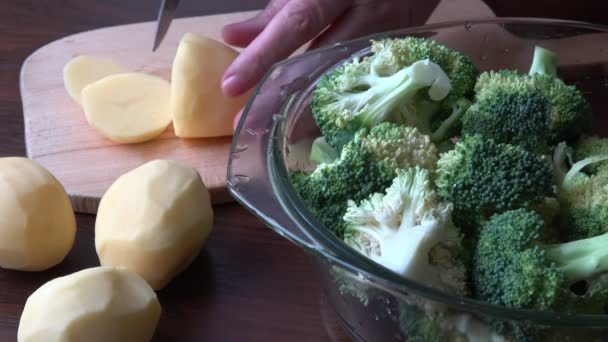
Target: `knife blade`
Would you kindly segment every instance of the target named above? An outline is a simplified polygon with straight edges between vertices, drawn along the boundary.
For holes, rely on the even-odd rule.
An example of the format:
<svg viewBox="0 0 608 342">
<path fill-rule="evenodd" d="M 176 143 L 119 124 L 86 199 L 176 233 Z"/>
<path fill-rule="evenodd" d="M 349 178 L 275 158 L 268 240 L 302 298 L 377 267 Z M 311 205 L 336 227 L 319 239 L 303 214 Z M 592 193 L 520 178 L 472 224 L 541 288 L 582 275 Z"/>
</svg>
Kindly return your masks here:
<svg viewBox="0 0 608 342">
<path fill-rule="evenodd" d="M 175 11 L 177 8 L 180 0 L 162 0 L 161 6 L 158 15 L 156 32 L 152 51 L 156 51 L 166 34 L 173 19 Z"/>
</svg>

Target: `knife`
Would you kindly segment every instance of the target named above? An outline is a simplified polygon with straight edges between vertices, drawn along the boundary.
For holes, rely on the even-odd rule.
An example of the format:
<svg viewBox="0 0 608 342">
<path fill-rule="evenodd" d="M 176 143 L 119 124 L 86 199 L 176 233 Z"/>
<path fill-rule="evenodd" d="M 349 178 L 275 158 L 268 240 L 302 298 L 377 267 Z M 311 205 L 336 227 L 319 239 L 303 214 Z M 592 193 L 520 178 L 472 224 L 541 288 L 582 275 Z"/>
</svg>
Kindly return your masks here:
<svg viewBox="0 0 608 342">
<path fill-rule="evenodd" d="M 157 23 L 156 33 L 155 37 L 152 52 L 156 51 L 166 34 L 173 19 L 175 11 L 179 4 L 179 0 L 162 0 L 161 6 L 158 14 Z"/>
</svg>

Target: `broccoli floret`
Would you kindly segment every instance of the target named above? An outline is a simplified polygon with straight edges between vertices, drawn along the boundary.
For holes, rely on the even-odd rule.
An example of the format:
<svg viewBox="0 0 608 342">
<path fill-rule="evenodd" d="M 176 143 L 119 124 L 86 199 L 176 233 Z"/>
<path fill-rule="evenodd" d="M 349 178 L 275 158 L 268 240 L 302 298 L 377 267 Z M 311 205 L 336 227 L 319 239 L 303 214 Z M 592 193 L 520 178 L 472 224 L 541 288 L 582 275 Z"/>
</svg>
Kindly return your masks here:
<svg viewBox="0 0 608 342">
<path fill-rule="evenodd" d="M 341 152 L 340 158 L 329 164 L 321 164 L 311 173 L 305 173 L 299 170 L 291 174 L 291 183 L 309 210 L 318 220 L 339 237 L 343 237 L 345 225 L 342 218 L 346 210 L 348 199 L 357 202 L 362 200 L 374 193 L 383 191 L 391 184 L 397 169 L 411 167 L 415 165 L 434 169 L 438 158 L 436 148 L 427 135 L 422 134 L 415 128 L 388 123 L 384 123 L 369 130 L 361 129 L 356 135 L 353 141 L 346 145 Z"/>
<path fill-rule="evenodd" d="M 386 39 L 372 42 L 372 55 L 343 65 L 321 78 L 314 91 L 311 106 L 314 117 L 328 143 L 338 149 L 351 140 L 355 132 L 362 127 L 370 128 L 379 123 L 385 121 L 405 124 L 418 127 L 424 134 L 430 134 L 436 114 L 445 112 L 447 116 L 453 114 L 454 105 L 460 98 L 472 97 L 477 70 L 469 59 L 461 54 L 433 41 L 417 38 L 409 37 L 402 39 Z"/>
<path fill-rule="evenodd" d="M 574 144 L 573 157 L 574 161 L 577 162 L 592 156 L 608 154 L 608 139 L 595 136 L 584 136 Z M 594 163 L 584 168 L 583 171 L 592 174 L 597 173 L 601 168 L 608 169 L 608 161 Z"/>
<path fill-rule="evenodd" d="M 567 166 L 571 152 L 565 143 L 559 143 L 554 152 L 554 161 L 557 178 L 561 210 L 559 214 L 562 240 L 568 241 L 570 240 L 587 238 L 603 234 L 608 232 L 608 168 L 601 168 L 595 174 L 587 175 L 581 171 L 597 164 L 603 164 L 608 158 L 608 154 L 592 155 L 573 164 L 568 170 Z"/>
<path fill-rule="evenodd" d="M 522 208 L 495 215 L 482 228 L 475 253 L 473 269 L 473 277 L 475 293 L 480 298 L 494 304 L 499 304 L 514 308 L 586 313 L 603 313 L 603 301 L 574 293 L 570 289 L 573 284 L 593 278 L 608 271 L 608 234 L 593 238 L 574 241 L 561 244 L 546 245 L 540 240 L 546 225 L 541 216 L 534 212 Z"/>
<path fill-rule="evenodd" d="M 441 311 L 427 311 L 415 305 L 411 305 L 404 301 L 400 301 L 398 309 L 399 311 L 399 326 L 402 333 L 407 341 L 420 342 L 467 341 L 466 337 L 458 332 L 446 319 L 446 313 Z"/>
<path fill-rule="evenodd" d="M 462 136 L 479 134 L 485 138 L 490 138 L 497 142 L 518 145 L 530 151 L 544 154 L 549 152 L 548 138 L 549 128 L 549 117 L 552 106 L 547 99 L 535 91 L 511 91 L 499 90 L 485 96 L 470 107 L 462 119 Z"/>
<path fill-rule="evenodd" d="M 312 144 L 309 159 L 313 162 L 317 164 L 321 164 L 323 163 L 328 164 L 339 158 L 340 154 L 337 150 L 332 147 L 326 142 L 325 137 L 322 136 L 315 139 Z"/>
<path fill-rule="evenodd" d="M 590 105 L 579 90 L 575 86 L 569 85 L 550 73 L 543 73 L 542 70 L 552 70 L 553 66 L 547 64 L 550 59 L 545 58 L 543 63 L 535 61 L 532 63 L 531 74 L 522 74 L 514 70 L 505 70 L 484 72 L 479 76 L 475 87 L 476 101 L 482 101 L 487 97 L 492 96 L 499 91 L 513 92 L 520 93 L 530 91 L 536 92 L 545 97 L 552 106 L 549 117 L 549 138 L 552 145 L 562 141 L 574 140 L 591 128 L 593 116 Z M 536 53 L 535 58 L 542 58 L 547 53 Z"/>
<path fill-rule="evenodd" d="M 475 238 L 479 224 L 494 214 L 512 209 L 524 207 L 532 207 L 544 203 L 547 197 L 554 197 L 552 169 L 548 160 L 543 156 L 529 152 L 518 146 L 498 143 L 491 139 L 485 139 L 478 135 L 466 137 L 458 142 L 452 151 L 442 154 L 438 163 L 436 184 L 438 188 L 438 193 L 442 199 L 454 204 L 454 220 L 469 237 Z"/>
<path fill-rule="evenodd" d="M 451 220 L 451 205 L 439 201 L 434 190 L 427 170 L 417 167 L 397 171 L 397 176 L 385 194 L 375 193 L 358 205 L 350 200 L 344 219 L 347 225 L 344 240 L 349 245 L 367 257 L 401 275 L 432 287 L 464 295 L 466 291 L 466 270 L 463 264 L 457 262 L 460 252 L 460 233 Z"/>
</svg>

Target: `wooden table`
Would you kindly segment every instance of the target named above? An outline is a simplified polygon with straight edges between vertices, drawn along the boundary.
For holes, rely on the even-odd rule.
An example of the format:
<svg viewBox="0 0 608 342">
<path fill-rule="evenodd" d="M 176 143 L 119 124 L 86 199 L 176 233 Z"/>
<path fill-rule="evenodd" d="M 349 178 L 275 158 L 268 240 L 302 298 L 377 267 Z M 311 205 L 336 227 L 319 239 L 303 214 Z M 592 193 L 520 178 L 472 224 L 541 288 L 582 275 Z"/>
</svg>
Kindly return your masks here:
<svg viewBox="0 0 608 342">
<path fill-rule="evenodd" d="M 344 340 L 346 336 L 336 323 L 334 314 L 324 300 L 312 260 L 302 251 L 273 232 L 236 204 L 214 207 L 216 217 L 214 229 L 206 248 L 189 269 L 158 294 L 164 311 L 154 341 L 321 341 Z M 19 70 L 24 58 L 37 48 L 51 41 L 76 32 L 113 25 L 155 20 L 159 1 L 141 0 L 118 1 L 96 0 L 4 0 L 0 12 L 0 156 L 25 156 L 22 113 L 18 87 Z M 53 278 L 98 265 L 94 247 L 94 216 L 78 215 L 78 232 L 75 246 L 63 263 L 47 272 L 31 273 L 0 270 L 0 341 L 15 341 L 20 316 L 25 302 L 29 295 L 45 282 Z M 218 1 L 184 0 L 177 16 L 192 16 L 263 8 L 265 0 L 238 0 Z"/>
</svg>

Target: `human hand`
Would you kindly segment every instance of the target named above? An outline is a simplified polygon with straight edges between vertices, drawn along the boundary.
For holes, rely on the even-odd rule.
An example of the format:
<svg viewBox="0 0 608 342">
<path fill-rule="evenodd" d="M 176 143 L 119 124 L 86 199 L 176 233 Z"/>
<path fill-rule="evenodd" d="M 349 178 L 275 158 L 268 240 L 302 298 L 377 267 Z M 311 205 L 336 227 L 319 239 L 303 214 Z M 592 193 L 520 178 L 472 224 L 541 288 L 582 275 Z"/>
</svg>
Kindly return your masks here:
<svg viewBox="0 0 608 342">
<path fill-rule="evenodd" d="M 225 72 L 222 83 L 222 90 L 226 96 L 237 96 L 243 94 L 256 84 L 274 63 L 286 58 L 303 45 L 312 40 L 310 48 L 316 47 L 373 33 L 415 25 L 423 24 L 440 0 L 271 0 L 265 9 L 252 19 L 228 25 L 223 28 L 223 37 L 226 43 L 245 48 L 239 56 Z"/>
</svg>

